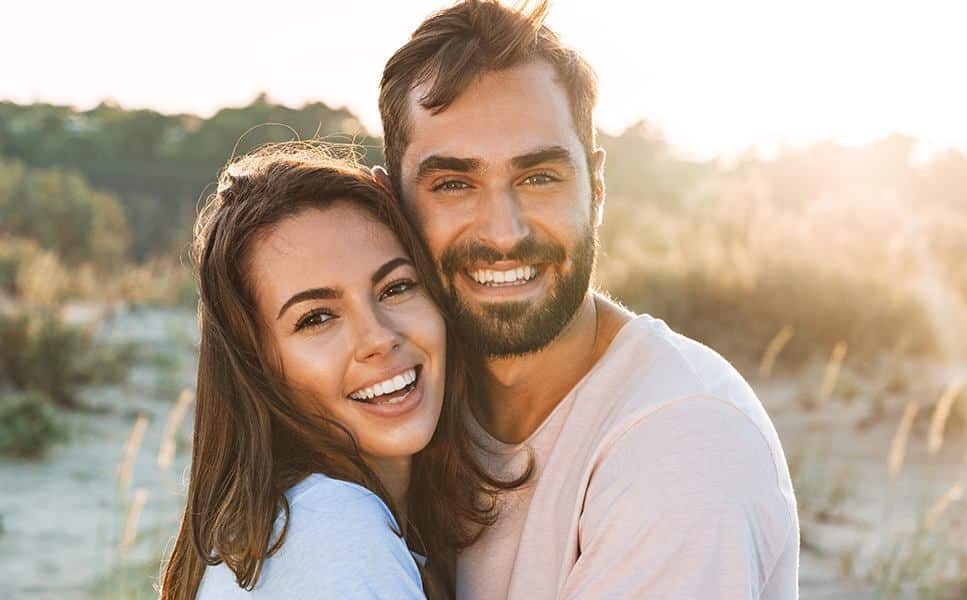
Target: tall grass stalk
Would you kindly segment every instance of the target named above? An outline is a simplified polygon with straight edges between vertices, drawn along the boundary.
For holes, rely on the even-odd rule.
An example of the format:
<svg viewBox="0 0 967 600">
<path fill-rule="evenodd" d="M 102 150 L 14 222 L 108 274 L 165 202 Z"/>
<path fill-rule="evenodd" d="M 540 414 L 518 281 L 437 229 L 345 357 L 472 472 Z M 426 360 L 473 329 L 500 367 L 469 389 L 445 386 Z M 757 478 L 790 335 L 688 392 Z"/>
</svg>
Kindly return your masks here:
<svg viewBox="0 0 967 600">
<path fill-rule="evenodd" d="M 955 400 L 963 389 L 963 382 L 956 380 L 946 387 L 935 407 L 931 421 L 928 436 L 928 450 L 930 454 L 936 453 L 942 446 L 944 438 L 945 427 Z"/>
<path fill-rule="evenodd" d="M 919 405 L 915 400 L 911 399 L 906 406 L 904 412 L 892 441 L 888 456 L 888 469 L 891 479 L 895 479 L 904 463 L 905 455 L 909 437 L 913 423 L 919 409 Z"/>
<path fill-rule="evenodd" d="M 121 561 L 126 557 L 127 553 L 133 545 L 136 539 L 137 529 L 141 514 L 149 496 L 148 490 L 144 488 L 137 488 L 133 495 L 131 505 L 128 512 L 118 548 Z"/>
<path fill-rule="evenodd" d="M 164 471 L 170 468 L 176 452 L 177 433 L 194 400 L 194 395 L 192 389 L 184 389 L 180 394 L 177 401 L 169 413 L 168 418 L 160 444 L 157 462 L 158 468 Z"/>
<path fill-rule="evenodd" d="M 834 346 L 826 366 L 819 396 L 821 404 L 825 404 L 832 395 L 839 377 L 846 354 L 848 346 L 845 341 L 840 341 Z"/>
<path fill-rule="evenodd" d="M 123 497 L 129 488 L 135 460 L 143 440 L 149 421 L 147 415 L 139 414 L 125 443 L 122 458 L 118 468 L 118 489 L 119 495 Z"/>
<path fill-rule="evenodd" d="M 929 530 L 952 504 L 962 499 L 964 495 L 964 489 L 962 483 L 957 483 L 950 487 L 938 500 L 927 513 L 924 520 L 924 528 Z"/>
<path fill-rule="evenodd" d="M 759 364 L 759 375 L 763 378 L 768 378 L 773 370 L 776 360 L 783 349 L 794 336 L 794 328 L 788 325 L 786 325 L 774 336 L 767 346 Z"/>
</svg>

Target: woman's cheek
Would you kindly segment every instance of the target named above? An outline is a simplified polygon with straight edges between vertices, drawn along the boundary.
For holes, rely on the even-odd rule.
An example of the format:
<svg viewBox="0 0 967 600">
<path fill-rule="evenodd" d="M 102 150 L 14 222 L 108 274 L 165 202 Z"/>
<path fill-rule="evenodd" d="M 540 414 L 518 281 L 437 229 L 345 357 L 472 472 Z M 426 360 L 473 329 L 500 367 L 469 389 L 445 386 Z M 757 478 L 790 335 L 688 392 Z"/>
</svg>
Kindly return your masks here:
<svg viewBox="0 0 967 600">
<path fill-rule="evenodd" d="M 286 346 L 283 356 L 284 376 L 303 403 L 315 406 L 320 404 L 324 406 L 333 402 L 335 398 L 341 397 L 340 393 L 342 380 L 340 369 L 344 374 L 346 361 L 342 351 L 338 336 L 325 337 L 313 335 L 294 336 Z"/>
</svg>

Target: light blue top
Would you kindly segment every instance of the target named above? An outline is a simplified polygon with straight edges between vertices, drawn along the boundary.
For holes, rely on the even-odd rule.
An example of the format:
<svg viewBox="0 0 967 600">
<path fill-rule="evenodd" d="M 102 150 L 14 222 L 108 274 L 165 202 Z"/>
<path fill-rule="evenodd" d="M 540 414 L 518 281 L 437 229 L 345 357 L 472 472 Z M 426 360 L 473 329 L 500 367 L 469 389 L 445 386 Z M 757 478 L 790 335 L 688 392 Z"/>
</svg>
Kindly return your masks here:
<svg viewBox="0 0 967 600">
<path fill-rule="evenodd" d="M 312 599 L 425 599 L 417 564 L 403 540 L 395 533 L 398 529 L 391 512 L 378 496 L 361 486 L 314 473 L 285 492 L 290 506 L 288 530 L 280 550 L 266 560 L 255 588 L 250 592 L 238 587 L 234 574 L 224 563 L 207 567 L 196 596 L 196 600 L 269 599 L 303 600 Z"/>
</svg>

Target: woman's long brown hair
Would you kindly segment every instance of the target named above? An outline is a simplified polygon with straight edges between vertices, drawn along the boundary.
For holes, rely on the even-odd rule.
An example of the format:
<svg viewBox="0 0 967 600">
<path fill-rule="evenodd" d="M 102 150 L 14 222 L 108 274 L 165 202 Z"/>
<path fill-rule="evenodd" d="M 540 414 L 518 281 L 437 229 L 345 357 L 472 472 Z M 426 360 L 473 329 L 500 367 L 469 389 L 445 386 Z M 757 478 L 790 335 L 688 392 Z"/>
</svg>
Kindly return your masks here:
<svg viewBox="0 0 967 600">
<path fill-rule="evenodd" d="M 198 315 L 201 332 L 192 459 L 185 511 L 175 544 L 162 578 L 161 597 L 165 600 L 193 600 L 206 567 L 224 562 L 235 574 L 240 587 L 253 589 L 266 559 L 285 542 L 285 526 L 273 537 L 274 523 L 281 512 L 288 520 L 289 508 L 284 491 L 308 475 L 316 472 L 364 486 L 380 496 L 400 522 L 398 511 L 377 476 L 363 461 L 350 432 L 330 419 L 311 419 L 298 409 L 278 370 L 265 350 L 248 269 L 252 241 L 282 220 L 310 208 L 324 209 L 337 200 L 352 202 L 390 228 L 409 253 L 427 291 L 440 308 L 448 324 L 446 384 L 440 422 L 428 446 L 414 457 L 405 530 L 411 545 L 427 554 L 431 561 L 446 562 L 453 553 L 475 541 L 482 529 L 496 519 L 495 498 L 498 491 L 521 485 L 530 473 L 515 481 L 502 481 L 488 474 L 476 459 L 464 425 L 464 410 L 481 390 L 481 358 L 472 356 L 454 336 L 443 293 L 429 252 L 394 200 L 353 158 L 335 158 L 324 148 L 302 144 L 267 147 L 232 162 L 220 173 L 218 191 L 210 197 L 196 220 L 192 255 L 200 291 Z"/>
</svg>

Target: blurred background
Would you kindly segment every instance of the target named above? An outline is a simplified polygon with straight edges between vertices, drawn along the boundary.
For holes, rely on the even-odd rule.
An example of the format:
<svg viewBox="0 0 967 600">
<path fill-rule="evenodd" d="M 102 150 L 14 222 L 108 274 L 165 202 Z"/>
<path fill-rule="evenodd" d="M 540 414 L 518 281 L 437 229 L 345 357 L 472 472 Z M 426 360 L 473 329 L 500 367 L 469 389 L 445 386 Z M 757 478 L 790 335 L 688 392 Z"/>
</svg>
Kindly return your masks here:
<svg viewBox="0 0 967 600">
<path fill-rule="evenodd" d="M 967 598 L 967 462 L 967 85 L 962 74 L 967 48 L 963 2 L 683 1 L 674 3 L 556 0 L 548 23 L 593 63 L 600 77 L 599 142 L 607 151 L 607 201 L 596 284 L 635 311 L 649 313 L 720 351 L 749 379 L 779 430 L 798 494 L 802 534 L 802 598 Z M 5 4 L 0 69 L 0 598 L 149 598 L 179 519 L 190 446 L 196 345 L 195 288 L 185 255 L 195 211 L 229 156 L 271 141 L 320 138 L 363 145 L 368 165 L 382 162 L 376 91 L 383 63 L 425 16 L 447 1 L 283 2 L 248 9 L 230 2 L 66 3 L 40 0 Z"/>
</svg>

